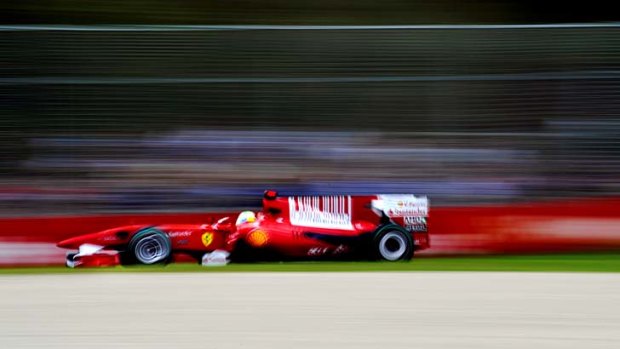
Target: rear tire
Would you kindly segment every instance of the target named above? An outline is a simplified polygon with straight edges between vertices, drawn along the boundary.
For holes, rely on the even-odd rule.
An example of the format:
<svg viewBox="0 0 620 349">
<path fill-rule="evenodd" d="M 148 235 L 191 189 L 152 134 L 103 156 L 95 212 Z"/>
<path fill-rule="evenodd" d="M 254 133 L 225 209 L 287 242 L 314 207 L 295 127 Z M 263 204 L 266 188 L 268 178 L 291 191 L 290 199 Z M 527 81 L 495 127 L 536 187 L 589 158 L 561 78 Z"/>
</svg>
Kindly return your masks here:
<svg viewBox="0 0 620 349">
<path fill-rule="evenodd" d="M 159 263 L 165 263 L 169 261 L 171 254 L 171 243 L 169 237 L 161 231 L 155 228 L 146 228 L 136 233 L 129 242 L 128 248 L 128 252 L 133 260 L 138 263 L 147 265 Z"/>
<path fill-rule="evenodd" d="M 413 257 L 414 247 L 412 238 L 409 232 L 408 232 L 398 225 L 390 224 L 377 230 L 374 236 L 373 243 L 374 252 L 377 259 L 388 261 L 404 261 L 409 260 Z"/>
</svg>

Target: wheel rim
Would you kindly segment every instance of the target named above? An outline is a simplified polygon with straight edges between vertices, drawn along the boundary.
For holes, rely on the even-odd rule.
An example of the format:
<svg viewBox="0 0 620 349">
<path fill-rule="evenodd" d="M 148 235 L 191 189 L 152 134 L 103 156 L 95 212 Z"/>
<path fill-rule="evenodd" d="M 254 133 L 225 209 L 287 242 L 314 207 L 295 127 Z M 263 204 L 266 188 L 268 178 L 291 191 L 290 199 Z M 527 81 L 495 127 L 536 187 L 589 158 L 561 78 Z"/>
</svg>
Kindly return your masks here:
<svg viewBox="0 0 620 349">
<path fill-rule="evenodd" d="M 396 232 L 388 232 L 380 239 L 379 246 L 379 252 L 383 258 L 390 261 L 394 261 L 402 258 L 406 252 L 407 248 L 407 243 L 405 238 L 400 233 Z"/>
<path fill-rule="evenodd" d="M 160 261 L 166 258 L 169 252 L 169 250 L 164 237 L 157 235 L 152 235 L 141 239 L 137 243 L 135 249 L 135 253 L 136 257 L 141 263 L 146 264 L 152 264 Z"/>
</svg>

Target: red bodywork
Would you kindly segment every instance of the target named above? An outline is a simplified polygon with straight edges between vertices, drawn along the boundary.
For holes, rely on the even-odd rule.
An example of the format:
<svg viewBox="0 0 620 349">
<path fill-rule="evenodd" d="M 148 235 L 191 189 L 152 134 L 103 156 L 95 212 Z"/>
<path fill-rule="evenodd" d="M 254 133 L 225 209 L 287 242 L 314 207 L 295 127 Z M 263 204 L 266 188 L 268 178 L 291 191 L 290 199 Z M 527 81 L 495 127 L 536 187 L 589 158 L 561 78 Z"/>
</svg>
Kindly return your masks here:
<svg viewBox="0 0 620 349">
<path fill-rule="evenodd" d="M 261 252 L 268 255 L 290 258 L 337 258 L 349 256 L 363 256 L 363 245 L 386 219 L 407 229 L 412 236 L 415 250 L 427 249 L 430 245 L 427 227 L 427 209 L 420 211 L 407 200 L 399 200 L 397 195 L 349 196 L 301 196 L 279 197 L 272 191 L 266 191 L 262 211 L 256 213 L 256 221 L 235 224 L 236 217 L 226 217 L 213 224 L 164 224 L 153 227 L 167 235 L 171 243 L 172 261 L 197 261 L 206 253 L 222 249 L 234 255 Z M 105 266 L 122 264 L 122 259 L 115 251 L 124 252 L 133 236 L 141 230 L 150 227 L 143 225 L 128 225 L 71 238 L 57 243 L 60 248 L 77 249 L 86 244 L 102 247 L 98 252 L 80 257 L 80 266 Z M 379 208 L 375 207 L 376 202 L 382 203 Z"/>
</svg>

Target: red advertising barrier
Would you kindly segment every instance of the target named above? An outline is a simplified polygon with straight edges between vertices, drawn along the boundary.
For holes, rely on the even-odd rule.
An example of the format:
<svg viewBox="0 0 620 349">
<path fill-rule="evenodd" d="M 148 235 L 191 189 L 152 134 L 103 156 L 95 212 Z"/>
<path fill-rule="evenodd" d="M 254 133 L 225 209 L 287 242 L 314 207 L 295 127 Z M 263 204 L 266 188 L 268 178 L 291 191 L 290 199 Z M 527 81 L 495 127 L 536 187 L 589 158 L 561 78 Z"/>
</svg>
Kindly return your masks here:
<svg viewBox="0 0 620 349">
<path fill-rule="evenodd" d="M 570 201 L 484 206 L 454 207 L 432 207 L 430 212 L 429 229 L 431 236 L 431 248 L 420 253 L 424 255 L 555 252 L 588 251 L 620 249 L 620 198 L 606 199 L 585 199 Z M 68 237 L 128 224 L 195 223 L 207 223 L 235 213 L 187 213 L 183 214 L 157 214 L 109 215 L 74 217 L 48 217 L 0 219 L 0 265 L 47 264 L 63 264 L 65 251 L 56 247 L 55 243 Z"/>
<path fill-rule="evenodd" d="M 431 209 L 429 224 L 432 248 L 427 253 L 432 254 L 466 254 L 559 252 L 588 251 L 620 249 L 620 198 L 609 199 L 585 199 L 566 201 L 486 206 L 462 207 L 446 207 Z"/>
</svg>

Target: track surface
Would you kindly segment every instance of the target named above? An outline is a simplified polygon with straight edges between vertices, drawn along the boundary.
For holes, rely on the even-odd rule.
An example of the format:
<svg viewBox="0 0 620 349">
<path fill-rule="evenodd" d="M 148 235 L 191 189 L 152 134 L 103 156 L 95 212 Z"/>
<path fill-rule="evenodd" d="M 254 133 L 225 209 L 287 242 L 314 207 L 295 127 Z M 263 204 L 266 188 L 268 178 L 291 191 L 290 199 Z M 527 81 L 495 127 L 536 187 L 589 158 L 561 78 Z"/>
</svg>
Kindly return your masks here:
<svg viewBox="0 0 620 349">
<path fill-rule="evenodd" d="M 0 348 L 267 348 L 374 348 L 620 348 L 620 274 L 419 272 L 412 273 L 148 273 L 0 276 Z"/>
</svg>

